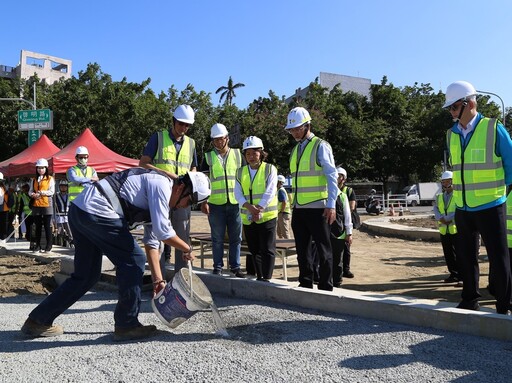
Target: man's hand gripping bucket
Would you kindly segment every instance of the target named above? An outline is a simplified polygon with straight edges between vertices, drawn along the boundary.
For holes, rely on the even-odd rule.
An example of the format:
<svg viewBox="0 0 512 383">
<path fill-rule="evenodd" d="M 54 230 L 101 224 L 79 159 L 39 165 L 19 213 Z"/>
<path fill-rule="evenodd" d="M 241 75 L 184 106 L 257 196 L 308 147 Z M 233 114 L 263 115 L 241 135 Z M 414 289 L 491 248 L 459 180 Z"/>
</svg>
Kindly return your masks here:
<svg viewBox="0 0 512 383">
<path fill-rule="evenodd" d="M 175 274 L 171 283 L 167 283 L 164 288 L 156 294 L 151 303 L 153 310 L 156 315 L 163 323 L 172 328 L 175 328 L 194 315 L 197 311 L 209 309 L 213 302 L 212 296 L 204 283 L 192 271 L 191 262 L 187 270 L 183 267 L 179 272 Z"/>
</svg>

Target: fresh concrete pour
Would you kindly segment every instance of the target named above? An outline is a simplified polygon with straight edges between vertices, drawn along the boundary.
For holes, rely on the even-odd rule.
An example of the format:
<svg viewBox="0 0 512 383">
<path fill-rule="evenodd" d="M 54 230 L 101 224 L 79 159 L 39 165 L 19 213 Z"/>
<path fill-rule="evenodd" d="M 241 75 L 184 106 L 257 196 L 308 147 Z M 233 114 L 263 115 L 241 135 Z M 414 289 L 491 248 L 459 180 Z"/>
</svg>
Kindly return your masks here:
<svg viewBox="0 0 512 383">
<path fill-rule="evenodd" d="M 54 338 L 27 339 L 19 331 L 29 312 L 42 300 L 43 296 L 19 296 L 3 299 L 0 304 L 1 320 L 0 356 L 1 360 L 0 382 L 92 381 L 97 382 L 232 382 L 445 382 L 449 381 L 472 382 L 504 382 L 512 375 L 512 345 L 508 342 L 432 329 L 403 325 L 339 314 L 334 314 L 284 305 L 229 298 L 217 294 L 213 295 L 230 337 L 217 336 L 211 311 L 200 311 L 175 329 L 170 329 L 159 321 L 151 309 L 149 294 L 144 294 L 140 321 L 145 324 L 156 324 L 160 330 L 157 336 L 141 342 L 112 343 L 113 311 L 116 301 L 116 292 L 90 292 L 55 321 L 64 326 L 65 335 Z"/>
</svg>

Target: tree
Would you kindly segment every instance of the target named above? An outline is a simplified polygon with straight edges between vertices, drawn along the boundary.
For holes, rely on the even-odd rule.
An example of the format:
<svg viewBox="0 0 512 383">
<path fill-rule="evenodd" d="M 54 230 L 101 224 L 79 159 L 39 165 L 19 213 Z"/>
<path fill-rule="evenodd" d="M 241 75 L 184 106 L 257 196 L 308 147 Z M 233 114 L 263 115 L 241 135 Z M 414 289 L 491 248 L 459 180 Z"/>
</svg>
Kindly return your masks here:
<svg viewBox="0 0 512 383">
<path fill-rule="evenodd" d="M 222 103 L 222 101 L 225 97 L 225 105 L 230 106 L 231 106 L 233 100 L 235 96 L 236 98 L 235 89 L 240 88 L 245 86 L 245 84 L 241 83 L 239 83 L 233 84 L 233 81 L 231 75 L 228 80 L 228 82 L 227 86 L 222 86 L 217 89 L 215 93 L 217 94 L 221 92 L 222 92 L 218 103 Z"/>
</svg>

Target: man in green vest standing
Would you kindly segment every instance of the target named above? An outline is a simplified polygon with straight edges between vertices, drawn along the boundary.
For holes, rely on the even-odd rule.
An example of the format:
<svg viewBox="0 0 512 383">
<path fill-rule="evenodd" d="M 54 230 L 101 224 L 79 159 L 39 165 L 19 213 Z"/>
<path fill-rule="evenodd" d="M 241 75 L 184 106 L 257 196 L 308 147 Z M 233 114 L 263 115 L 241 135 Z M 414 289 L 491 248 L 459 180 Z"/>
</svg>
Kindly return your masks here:
<svg viewBox="0 0 512 383">
<path fill-rule="evenodd" d="M 286 179 L 283 175 L 278 175 L 277 187 L 278 205 L 277 233 L 279 239 L 290 239 L 290 215 L 291 211 L 290 204 L 287 191 L 284 186 Z"/>
<path fill-rule="evenodd" d="M 207 214 L 211 230 L 213 259 L 213 274 L 221 274 L 223 266 L 224 242 L 226 230 L 229 242 L 229 267 L 234 276 L 241 278 L 245 277 L 240 268 L 240 255 L 242 236 L 242 224 L 239 205 L 234 196 L 234 188 L 237 169 L 242 166 L 242 157 L 239 149 L 229 148 L 229 137 L 227 129 L 223 124 L 217 123 L 211 127 L 211 138 L 214 149 L 206 153 L 201 170 L 209 176 L 211 183 L 211 194 L 207 202 L 201 204 L 202 213 Z"/>
<path fill-rule="evenodd" d="M 165 173 L 169 177 L 174 180 L 184 175 L 189 171 L 196 171 L 197 167 L 197 158 L 195 141 L 186 135 L 195 120 L 195 113 L 190 105 L 180 105 L 174 110 L 172 126 L 167 130 L 156 132 L 151 136 L 144 150 L 139 162 L 139 166 L 149 169 L 158 170 Z M 175 230 L 177 235 L 188 243 L 190 231 L 191 206 L 181 208 L 171 209 L 170 216 L 172 226 Z M 182 251 L 175 249 L 175 273 L 179 271 L 182 267 L 186 266 L 186 261 L 183 260 Z M 164 248 L 164 259 L 170 257 L 170 248 L 167 244 Z M 159 248 L 151 248 L 146 245 L 146 252 L 158 252 Z"/>
<path fill-rule="evenodd" d="M 333 287 L 333 260 L 330 239 L 330 227 L 337 217 L 335 208 L 338 192 L 336 168 L 331 147 L 327 142 L 315 136 L 311 131 L 311 118 L 309 112 L 301 107 L 296 107 L 289 112 L 285 129 L 294 138 L 297 143 L 290 156 L 290 170 L 294 195 L 293 203 L 292 226 L 296 245 L 299 267 L 299 287 L 313 288 L 315 256 L 312 246 L 312 241 L 315 242 L 318 259 L 319 271 L 319 278 L 318 289 L 332 291 Z"/>
<path fill-rule="evenodd" d="M 68 182 L 68 190 L 70 202 L 74 200 L 85 188 L 93 185 L 93 183 L 98 181 L 99 179 L 94 168 L 88 166 L 89 153 L 87 147 L 83 146 L 78 146 L 75 152 L 75 157 L 77 164 L 70 168 L 68 170 L 66 174 Z"/>
<path fill-rule="evenodd" d="M 459 269 L 457 263 L 457 251 L 458 247 L 457 238 L 457 228 L 455 222 L 455 215 L 456 207 L 453 195 L 453 187 L 452 183 L 453 173 L 450 171 L 444 171 L 441 177 L 442 192 L 437 194 L 433 210 L 438 224 L 443 252 L 447 267 L 450 274 L 444 281 L 446 283 L 456 283 L 462 280 L 459 275 Z"/>
<path fill-rule="evenodd" d="M 496 310 L 498 314 L 508 314 L 511 302 L 512 290 L 510 260 L 507 243 L 506 230 L 506 186 L 512 184 L 512 140 L 503 125 L 495 119 L 487 118 L 477 112 L 477 92 L 472 84 L 465 81 L 458 81 L 448 85 L 444 107 L 448 109 L 455 124 L 447 132 L 446 140 L 450 163 L 453 173 L 453 196 L 456 205 L 455 220 L 459 237 L 459 271 L 463 281 L 462 299 L 457 308 L 473 310 L 479 310 L 478 300 L 481 296 L 479 289 L 478 247 L 480 234 L 485 244 L 490 265 L 490 285 L 496 300 Z"/>
</svg>

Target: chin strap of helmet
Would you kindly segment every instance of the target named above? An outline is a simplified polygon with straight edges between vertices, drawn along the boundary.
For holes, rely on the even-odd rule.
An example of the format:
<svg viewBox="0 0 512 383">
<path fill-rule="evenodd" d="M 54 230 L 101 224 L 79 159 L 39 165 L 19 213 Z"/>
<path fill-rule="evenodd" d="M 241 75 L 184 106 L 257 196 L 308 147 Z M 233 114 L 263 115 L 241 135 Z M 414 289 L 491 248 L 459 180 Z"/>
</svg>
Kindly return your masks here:
<svg viewBox="0 0 512 383">
<path fill-rule="evenodd" d="M 468 102 L 465 100 L 464 100 L 461 107 L 458 117 L 454 118 L 453 121 L 454 122 L 459 122 L 461 118 L 466 106 L 467 106 Z"/>
</svg>

